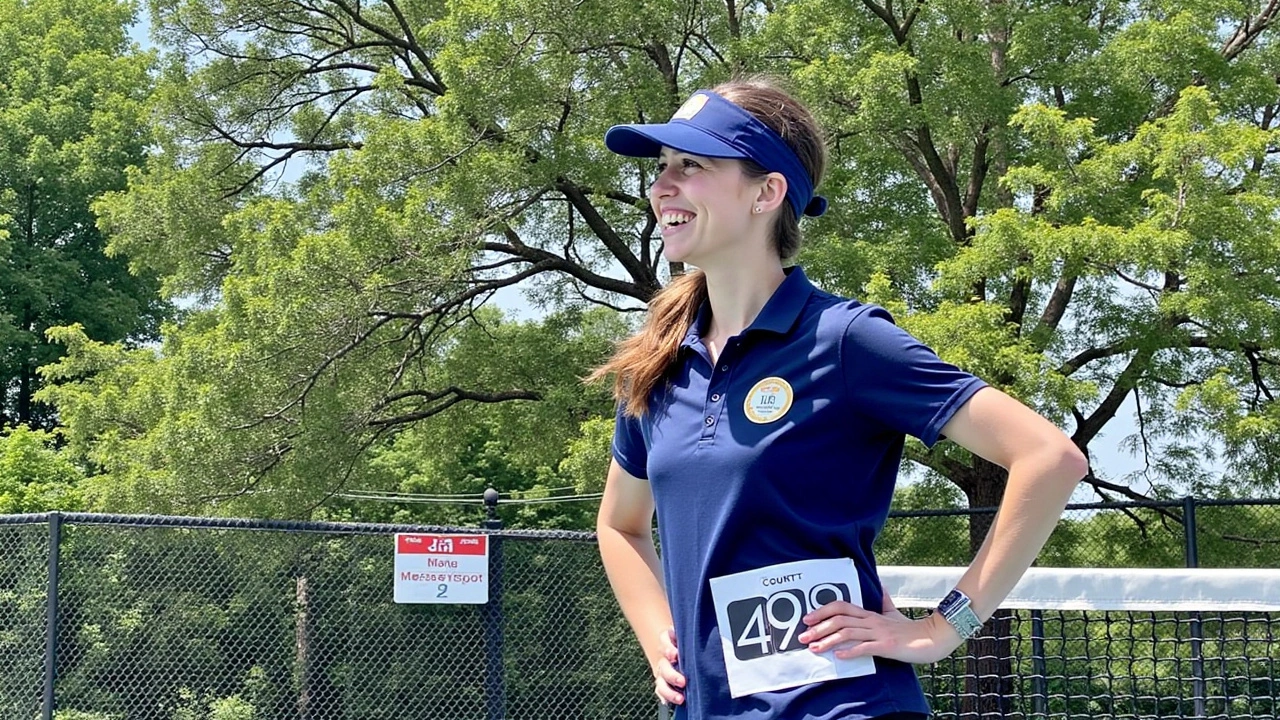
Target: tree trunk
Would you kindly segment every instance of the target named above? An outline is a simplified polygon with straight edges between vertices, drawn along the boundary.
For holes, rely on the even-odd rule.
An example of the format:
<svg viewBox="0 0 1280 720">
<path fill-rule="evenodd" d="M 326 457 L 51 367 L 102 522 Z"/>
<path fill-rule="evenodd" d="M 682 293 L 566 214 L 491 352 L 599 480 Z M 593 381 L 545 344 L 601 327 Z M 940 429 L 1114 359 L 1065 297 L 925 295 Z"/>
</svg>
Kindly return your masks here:
<svg viewBox="0 0 1280 720">
<path fill-rule="evenodd" d="M 965 696 L 959 709 L 963 718 L 1004 718 L 1015 712 L 1013 702 L 1017 695 L 1010 644 L 1011 613 L 999 611 L 985 623 L 981 636 L 967 643 Z M 965 490 L 971 508 L 997 507 L 1002 499 L 1007 480 L 1007 472 L 997 465 L 975 457 L 974 466 L 961 485 Z M 981 546 L 994 520 L 994 513 L 970 514 L 970 534 L 971 555 L 975 555 Z"/>
<path fill-rule="evenodd" d="M 35 426 L 33 419 L 32 396 L 34 391 L 33 384 L 33 370 L 25 360 L 19 371 L 19 382 L 17 402 L 17 423 Z"/>
<path fill-rule="evenodd" d="M 312 700 L 311 615 L 309 586 L 307 577 L 296 577 L 295 664 L 298 685 L 297 716 L 299 720 L 311 720 L 313 716 Z"/>
</svg>

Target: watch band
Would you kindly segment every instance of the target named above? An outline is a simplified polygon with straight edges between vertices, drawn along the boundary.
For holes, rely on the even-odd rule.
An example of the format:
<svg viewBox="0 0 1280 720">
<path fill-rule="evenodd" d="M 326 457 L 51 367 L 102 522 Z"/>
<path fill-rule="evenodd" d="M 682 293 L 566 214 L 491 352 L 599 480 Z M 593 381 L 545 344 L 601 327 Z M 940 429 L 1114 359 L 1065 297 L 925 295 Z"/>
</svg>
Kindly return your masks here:
<svg viewBox="0 0 1280 720">
<path fill-rule="evenodd" d="M 983 623 L 972 609 L 970 598 L 957 588 L 952 590 L 939 605 L 937 610 L 943 617 L 958 633 L 962 639 L 967 640 L 977 635 L 981 630 Z"/>
</svg>

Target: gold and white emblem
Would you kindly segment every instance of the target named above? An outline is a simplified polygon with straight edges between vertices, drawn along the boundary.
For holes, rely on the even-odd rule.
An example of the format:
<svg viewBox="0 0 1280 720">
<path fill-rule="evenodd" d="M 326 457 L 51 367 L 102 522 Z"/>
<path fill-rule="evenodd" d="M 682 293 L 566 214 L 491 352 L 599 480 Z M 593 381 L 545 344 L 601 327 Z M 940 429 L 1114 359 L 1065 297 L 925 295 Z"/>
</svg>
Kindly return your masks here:
<svg viewBox="0 0 1280 720">
<path fill-rule="evenodd" d="M 709 96 L 699 93 L 690 97 L 676 112 L 673 116 L 672 120 L 680 119 L 689 120 L 693 118 L 706 104 Z"/>
<path fill-rule="evenodd" d="M 793 389 L 786 380 L 779 377 L 768 377 L 756 383 L 749 392 L 744 403 L 744 411 L 748 419 L 757 424 L 765 424 L 774 422 L 785 416 L 792 406 L 794 395 Z"/>
</svg>

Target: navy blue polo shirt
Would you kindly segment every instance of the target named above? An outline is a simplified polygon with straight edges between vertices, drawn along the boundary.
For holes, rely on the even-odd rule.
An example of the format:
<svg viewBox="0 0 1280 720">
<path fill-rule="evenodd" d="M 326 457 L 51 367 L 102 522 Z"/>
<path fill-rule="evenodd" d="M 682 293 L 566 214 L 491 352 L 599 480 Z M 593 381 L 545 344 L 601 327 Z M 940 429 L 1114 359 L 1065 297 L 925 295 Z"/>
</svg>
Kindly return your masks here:
<svg viewBox="0 0 1280 720">
<path fill-rule="evenodd" d="M 895 325 L 885 309 L 833 296 L 814 287 L 799 268 L 793 268 L 749 328 L 727 343 L 714 367 L 700 337 L 711 317 L 706 304 L 686 336 L 669 383 L 654 390 L 648 413 L 636 420 L 619 413 L 612 454 L 626 472 L 649 480 L 655 500 L 665 582 L 687 685 L 685 702 L 675 713 L 680 720 L 806 718 L 831 720 L 870 717 L 898 711 L 929 712 L 912 665 L 876 658 L 874 674 L 731 697 L 709 583 L 712 578 L 798 560 L 852 558 L 865 607 L 880 612 L 883 598 L 871 549 L 888 513 L 907 433 L 932 446 L 947 421 L 985 382 L 938 359 L 935 353 Z"/>
</svg>

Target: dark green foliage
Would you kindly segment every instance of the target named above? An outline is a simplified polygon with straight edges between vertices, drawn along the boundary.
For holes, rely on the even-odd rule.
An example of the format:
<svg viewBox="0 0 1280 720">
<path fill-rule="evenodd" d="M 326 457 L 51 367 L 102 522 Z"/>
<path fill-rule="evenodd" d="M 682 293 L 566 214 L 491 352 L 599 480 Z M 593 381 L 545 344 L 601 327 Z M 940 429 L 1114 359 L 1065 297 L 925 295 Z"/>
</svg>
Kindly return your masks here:
<svg viewBox="0 0 1280 720">
<path fill-rule="evenodd" d="M 130 47 L 124 30 L 135 14 L 132 5 L 114 0 L 5 0 L 0 3 L 0 183 L 0 426 L 22 424 L 49 429 L 58 423 L 54 408 L 34 401 L 34 394 L 45 384 L 36 369 L 61 358 L 66 348 L 44 336 L 50 327 L 80 324 L 95 341 L 137 343 L 155 338 L 167 306 L 158 296 L 159 284 L 151 273 L 131 274 L 126 257 L 106 255 L 106 241 L 89 206 L 102 193 L 124 189 L 126 167 L 143 161 L 147 138 L 144 104 L 153 82 L 148 73 L 153 57 Z"/>
</svg>

